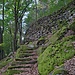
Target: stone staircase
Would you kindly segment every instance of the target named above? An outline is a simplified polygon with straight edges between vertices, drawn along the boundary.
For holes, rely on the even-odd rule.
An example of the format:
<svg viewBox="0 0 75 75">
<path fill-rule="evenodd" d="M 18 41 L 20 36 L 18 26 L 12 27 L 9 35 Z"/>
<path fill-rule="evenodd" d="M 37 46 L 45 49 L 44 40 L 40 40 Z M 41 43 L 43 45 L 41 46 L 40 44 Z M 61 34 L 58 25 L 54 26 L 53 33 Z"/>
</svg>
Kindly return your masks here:
<svg viewBox="0 0 75 75">
<path fill-rule="evenodd" d="M 37 62 L 37 56 L 38 58 L 37 54 L 37 50 L 26 50 L 26 52 L 22 52 L 22 55 L 18 58 L 16 58 L 12 64 L 10 64 L 12 65 L 8 67 L 8 70 L 15 71 L 13 70 L 18 71 L 22 71 L 18 74 L 13 74 L 16 75 L 39 75 L 38 72 L 37 65 L 38 67 Z"/>
</svg>

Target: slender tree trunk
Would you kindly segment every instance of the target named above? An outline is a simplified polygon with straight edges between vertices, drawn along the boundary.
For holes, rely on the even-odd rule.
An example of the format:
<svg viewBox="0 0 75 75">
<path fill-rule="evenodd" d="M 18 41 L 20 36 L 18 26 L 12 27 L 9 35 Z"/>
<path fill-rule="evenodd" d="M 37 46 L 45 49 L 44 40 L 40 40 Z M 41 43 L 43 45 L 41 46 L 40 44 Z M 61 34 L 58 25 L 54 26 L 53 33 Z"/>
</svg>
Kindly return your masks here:
<svg viewBox="0 0 75 75">
<path fill-rule="evenodd" d="M 21 17 L 20 26 L 19 30 L 20 34 L 20 46 L 22 43 L 22 19 Z"/>
<path fill-rule="evenodd" d="M 36 12 L 36 22 L 37 20 L 37 1 L 35 0 Z"/>
<path fill-rule="evenodd" d="M 16 7 L 14 8 L 15 14 L 14 13 L 15 17 L 15 25 L 14 38 L 14 47 L 13 52 L 17 50 L 17 43 L 18 39 L 17 39 L 18 27 L 18 18 L 19 6 L 20 0 L 18 2 L 18 6 L 16 0 L 15 1 L 14 6 Z"/>
<path fill-rule="evenodd" d="M 0 44 L 4 43 L 3 42 L 3 37 L 1 27 L 0 25 Z M 3 57 L 3 51 L 1 46 L 0 49 L 0 61 Z"/>
<path fill-rule="evenodd" d="M 3 23 L 2 28 L 3 26 L 3 33 L 4 31 L 4 0 L 3 1 L 3 9 L 2 13 Z"/>
<path fill-rule="evenodd" d="M 3 38 L 4 26 L 4 0 L 3 1 L 3 6 L 2 10 L 3 8 L 2 13 L 2 18 L 3 18 L 2 22 L 2 26 L 0 26 L 0 44 L 4 43 L 3 42 Z M 0 52 L 0 59 L 3 59 L 4 57 L 4 51 L 1 47 Z M 1 29 L 1 27 L 2 27 L 2 28 Z"/>
<path fill-rule="evenodd" d="M 15 6 L 14 4 L 15 8 L 14 7 L 15 15 L 14 13 L 15 17 L 15 26 L 14 37 L 14 48 L 13 52 L 17 50 L 17 13 L 16 8 L 17 10 L 16 4 L 16 0 L 15 2 Z"/>
</svg>

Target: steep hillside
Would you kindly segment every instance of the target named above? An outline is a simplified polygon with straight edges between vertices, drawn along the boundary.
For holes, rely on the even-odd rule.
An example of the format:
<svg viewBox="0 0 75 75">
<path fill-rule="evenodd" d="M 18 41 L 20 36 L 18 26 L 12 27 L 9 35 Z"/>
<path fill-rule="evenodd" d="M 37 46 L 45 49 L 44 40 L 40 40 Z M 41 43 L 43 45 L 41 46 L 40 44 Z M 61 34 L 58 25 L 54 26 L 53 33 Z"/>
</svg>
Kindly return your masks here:
<svg viewBox="0 0 75 75">
<path fill-rule="evenodd" d="M 56 12 L 55 12 L 52 14 L 48 16 L 46 16 L 40 19 L 35 23 L 31 24 L 29 28 L 26 33 L 25 38 L 25 44 L 20 46 L 20 49 L 19 47 L 16 53 L 15 51 L 16 56 L 15 54 L 14 58 L 11 57 L 6 60 L 5 63 L 3 60 L 0 64 L 1 66 L 2 65 L 1 69 L 0 70 L 1 71 L 0 74 L 3 75 L 75 75 L 75 44 L 75 0 L 74 0 L 66 6 L 62 8 Z M 6 64 L 7 68 L 5 68 L 4 67 Z M 8 63 L 11 62 L 11 63 L 9 66 Z M 4 72 L 3 71 L 2 69 L 4 68 Z M 2 63 L 4 62 L 4 64 L 1 64 Z"/>
<path fill-rule="evenodd" d="M 41 18 L 35 23 L 31 24 L 29 28 L 26 33 L 25 40 L 26 38 L 25 42 L 28 42 L 37 40 L 42 36 L 46 36 L 52 32 L 52 28 L 58 29 L 59 22 L 61 24 L 62 23 L 66 23 L 64 22 L 70 23 L 68 22 L 72 21 L 73 18 L 75 18 L 75 0 L 74 0 L 71 2 L 66 6 L 62 8 L 56 12 L 55 12 L 52 14 L 48 16 L 46 16 L 42 18 Z"/>
<path fill-rule="evenodd" d="M 70 27 L 62 26 L 62 28 L 60 29 L 54 34 L 53 35 L 50 39 L 50 44 L 40 56 L 39 55 L 38 62 L 38 68 L 40 75 L 48 75 L 50 72 L 51 74 L 50 75 L 55 75 L 60 73 L 64 73 L 62 72 L 66 73 L 69 71 L 66 71 L 64 67 L 65 67 L 64 64 L 66 61 L 67 60 L 71 58 L 75 55 L 75 50 L 74 46 L 72 42 L 74 42 L 75 41 L 75 37 L 74 33 L 75 35 L 74 31 L 70 30 L 70 28 L 71 30 L 73 26 L 73 29 L 75 25 L 75 21 L 74 23 L 69 26 Z M 68 74 L 64 74 L 62 75 L 66 75 Z M 74 75 L 75 73 L 73 74 Z"/>
</svg>

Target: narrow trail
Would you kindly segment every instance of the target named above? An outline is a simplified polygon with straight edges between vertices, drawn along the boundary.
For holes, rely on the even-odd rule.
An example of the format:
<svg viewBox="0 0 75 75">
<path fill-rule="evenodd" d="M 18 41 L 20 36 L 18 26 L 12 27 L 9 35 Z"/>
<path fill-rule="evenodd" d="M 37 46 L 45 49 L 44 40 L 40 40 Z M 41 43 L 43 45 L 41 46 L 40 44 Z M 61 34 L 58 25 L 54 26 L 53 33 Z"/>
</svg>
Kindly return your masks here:
<svg viewBox="0 0 75 75">
<path fill-rule="evenodd" d="M 16 75 L 39 75 L 37 67 L 38 67 L 37 61 L 38 55 L 37 54 L 37 50 L 28 50 L 24 53 L 23 54 L 21 58 L 19 58 L 15 59 L 14 62 L 14 64 L 13 62 L 9 68 L 9 70 L 16 70 L 14 71 L 18 70 L 16 71 L 21 71 L 20 74 L 13 74 Z M 11 66 L 12 66 L 12 67 L 11 68 Z"/>
</svg>

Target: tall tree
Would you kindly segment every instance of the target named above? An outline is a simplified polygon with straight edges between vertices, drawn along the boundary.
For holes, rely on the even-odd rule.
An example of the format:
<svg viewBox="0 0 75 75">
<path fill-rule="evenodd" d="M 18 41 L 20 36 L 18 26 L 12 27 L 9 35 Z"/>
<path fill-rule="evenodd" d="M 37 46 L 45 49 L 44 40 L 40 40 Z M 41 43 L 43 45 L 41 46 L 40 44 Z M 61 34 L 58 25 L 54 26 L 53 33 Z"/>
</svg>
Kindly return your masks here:
<svg viewBox="0 0 75 75">
<path fill-rule="evenodd" d="M 3 38 L 4 26 L 4 0 L 2 0 L 2 25 L 0 27 L 0 44 L 4 43 L 3 42 Z M 0 53 L 0 58 L 1 60 L 4 56 L 4 51 L 1 47 L 0 51 L 1 55 Z"/>
<path fill-rule="evenodd" d="M 16 1 L 18 0 L 14 0 L 14 11 L 15 21 L 15 25 L 14 38 L 14 51 L 18 50 L 17 49 L 17 40 L 18 42 L 17 38 L 18 28 L 18 18 L 19 8 L 19 4 L 20 0 Z"/>
</svg>

